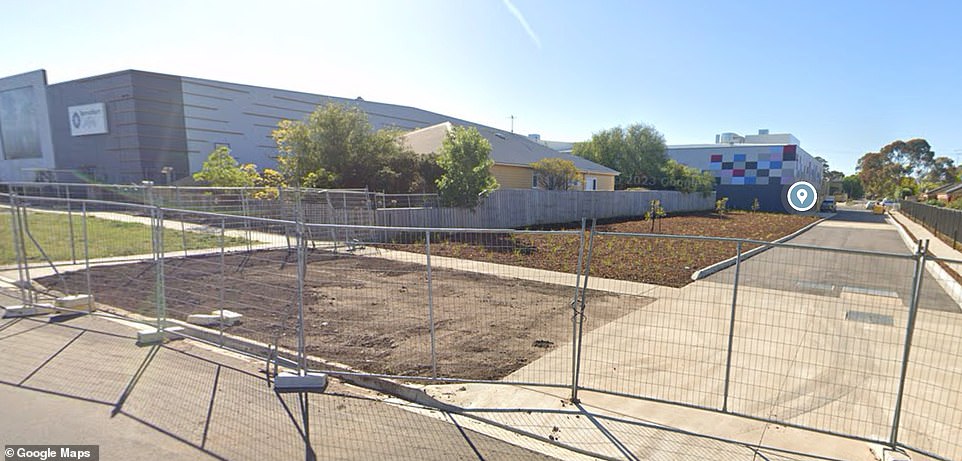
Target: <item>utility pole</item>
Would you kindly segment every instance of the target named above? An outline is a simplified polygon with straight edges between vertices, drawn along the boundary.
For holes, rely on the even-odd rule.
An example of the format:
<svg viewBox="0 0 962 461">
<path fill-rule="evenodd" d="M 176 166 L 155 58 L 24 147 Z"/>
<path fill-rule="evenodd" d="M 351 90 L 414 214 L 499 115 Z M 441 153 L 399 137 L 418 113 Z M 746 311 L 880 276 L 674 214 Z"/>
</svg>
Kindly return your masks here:
<svg viewBox="0 0 962 461">
<path fill-rule="evenodd" d="M 511 120 L 511 133 L 514 133 L 514 123 L 515 117 L 516 116 L 512 115 L 509 117 Z"/>
</svg>

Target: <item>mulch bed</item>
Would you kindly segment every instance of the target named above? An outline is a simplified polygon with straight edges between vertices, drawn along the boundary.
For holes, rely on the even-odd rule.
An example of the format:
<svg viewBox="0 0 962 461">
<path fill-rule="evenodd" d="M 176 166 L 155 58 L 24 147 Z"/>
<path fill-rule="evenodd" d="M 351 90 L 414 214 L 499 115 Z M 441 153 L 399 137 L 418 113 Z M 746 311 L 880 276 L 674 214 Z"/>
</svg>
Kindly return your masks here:
<svg viewBox="0 0 962 461">
<path fill-rule="evenodd" d="M 679 287 L 690 284 L 692 272 L 736 255 L 736 244 L 732 242 L 654 237 L 596 235 L 592 250 L 591 276 Z M 432 238 L 431 253 L 436 255 L 565 272 L 575 272 L 580 241 L 578 235 L 553 234 L 477 235 L 447 234 Z M 742 238 L 765 241 L 776 240 L 813 222 L 818 218 L 811 216 L 733 211 L 724 215 L 708 213 L 671 216 L 657 220 L 653 233 L 650 221 L 630 221 L 600 224 L 596 230 L 601 232 L 646 233 Z M 390 248 L 407 251 L 422 252 L 425 245 L 420 242 L 384 245 Z M 744 244 L 743 252 L 756 246 Z"/>
</svg>

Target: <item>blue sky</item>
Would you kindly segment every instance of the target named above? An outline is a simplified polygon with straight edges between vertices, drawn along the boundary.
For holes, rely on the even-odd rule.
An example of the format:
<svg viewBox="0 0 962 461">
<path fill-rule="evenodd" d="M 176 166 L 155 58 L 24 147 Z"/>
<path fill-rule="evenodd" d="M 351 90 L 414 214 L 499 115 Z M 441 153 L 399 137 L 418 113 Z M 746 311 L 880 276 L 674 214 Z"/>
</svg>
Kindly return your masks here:
<svg viewBox="0 0 962 461">
<path fill-rule="evenodd" d="M 716 132 L 753 133 L 760 128 L 795 134 L 808 152 L 825 157 L 833 168 L 852 173 L 858 156 L 897 139 L 924 136 L 939 154 L 962 160 L 962 37 L 959 33 L 962 5 L 956 2 L 818 1 L 663 2 L 569 2 L 529 0 L 273 2 L 216 1 L 38 1 L 0 0 L 1 76 L 44 68 L 51 83 L 132 68 L 415 106 L 509 130 L 513 114 L 517 133 L 538 133 L 551 140 L 582 140 L 601 129 L 637 122 L 651 123 L 673 144 L 713 142 Z"/>
</svg>

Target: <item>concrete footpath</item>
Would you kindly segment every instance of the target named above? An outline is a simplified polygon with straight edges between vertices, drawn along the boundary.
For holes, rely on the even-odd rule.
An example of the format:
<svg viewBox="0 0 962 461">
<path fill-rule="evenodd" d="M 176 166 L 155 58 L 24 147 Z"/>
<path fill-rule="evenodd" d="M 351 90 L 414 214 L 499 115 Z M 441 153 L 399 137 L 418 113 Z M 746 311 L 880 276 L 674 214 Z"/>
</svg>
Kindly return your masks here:
<svg viewBox="0 0 962 461">
<path fill-rule="evenodd" d="M 603 325 L 586 324 L 579 385 L 614 393 L 727 410 L 734 413 L 877 440 L 889 440 L 908 316 L 907 298 L 891 290 L 840 289 L 816 290 L 799 284 L 809 279 L 804 273 L 845 266 L 825 254 L 775 248 L 743 264 L 738 294 L 730 380 L 726 382 L 726 361 L 733 295 L 730 274 L 722 273 L 673 291 L 662 291 L 650 305 Z M 686 449 L 672 437 L 645 437 L 624 428 L 652 425 L 687 434 L 703 434 L 699 448 L 724 439 L 728 451 L 719 452 L 704 448 L 703 459 L 757 459 L 755 450 L 792 454 L 791 460 L 815 458 L 871 461 L 877 458 L 868 443 L 715 412 L 612 395 L 581 391 L 582 408 L 563 401 L 571 395 L 568 389 L 534 389 L 477 385 L 469 386 L 427 386 L 427 391 L 442 401 L 490 414 L 505 424 L 551 429 L 562 426 L 560 439 L 620 459 L 696 459 L 697 455 L 678 455 Z M 955 358 L 962 349 L 962 315 L 956 310 L 923 308 L 916 322 L 915 358 L 907 381 L 900 436 L 901 442 L 920 447 L 939 447 L 952 457 L 959 428 L 943 411 L 962 407 L 962 396 L 957 391 L 957 377 L 962 375 L 962 367 Z M 571 344 L 564 344 L 509 376 L 505 380 L 570 383 Z M 884 283 L 888 268 L 911 274 L 911 260 L 884 258 L 858 261 L 864 280 L 852 280 L 853 286 L 870 282 Z M 856 231 L 864 227 L 896 235 L 889 223 L 837 223 L 830 220 L 822 223 L 832 235 L 839 226 L 857 230 L 844 238 L 865 238 Z M 558 413 L 517 413 L 510 408 L 551 408 Z M 584 408 L 591 418 L 571 416 L 568 412 Z M 884 320 L 877 324 L 864 318 Z"/>
<path fill-rule="evenodd" d="M 99 317 L 85 316 L 55 323 L 42 319 L 0 319 L 0 346 L 4 364 L 0 372 L 0 444 L 99 444 L 101 460 L 206 460 L 303 460 L 309 445 L 317 459 L 420 459 L 424 460 L 477 459 L 541 460 L 578 458 L 578 454 L 531 439 L 526 443 L 554 456 L 523 448 L 459 425 L 444 413 L 419 409 L 413 412 L 366 390 L 333 382 L 324 394 L 309 394 L 304 412 L 296 394 L 276 395 L 268 384 L 258 362 L 211 349 L 188 340 L 174 342 L 162 347 L 136 347 L 132 328 Z"/>
<path fill-rule="evenodd" d="M 325 449 L 323 458 L 530 459 L 548 456 L 564 459 L 685 459 L 876 460 L 867 443 L 715 412 L 582 390 L 582 405 L 569 403 L 570 390 L 474 384 L 423 387 L 434 398 L 463 410 L 451 412 L 431 410 L 338 384 L 327 394 L 309 398 L 309 441 Z M 764 284 L 740 284 L 727 408 L 740 414 L 877 439 L 886 438 L 892 418 L 907 310 L 902 298 L 878 291 L 827 293 L 799 291 L 796 278 L 777 273 L 773 280 L 771 258 L 792 257 L 791 250 L 773 249 L 743 265 L 743 280 L 750 283 L 752 274 L 769 274 Z M 303 458 L 302 424 L 296 399 L 276 398 L 256 370 L 257 364 L 225 358 L 186 340 L 158 350 L 155 357 L 129 344 L 113 344 L 98 333 L 55 338 L 48 347 L 35 347 L 48 341 L 35 335 L 69 327 L 50 324 L 17 332 L 31 321 L 0 322 L 0 350 L 11 348 L 17 360 L 27 360 L 19 375 L 0 380 L 16 389 L 72 398 L 90 404 L 122 409 L 116 416 L 83 422 L 109 433 L 112 420 L 123 415 L 159 431 L 166 437 L 144 442 L 158 450 L 193 449 L 221 459 L 270 459 Z M 725 405 L 725 372 L 732 293 L 730 274 L 724 272 L 679 289 L 591 277 L 588 288 L 657 299 L 649 305 L 603 326 L 587 320 L 579 382 L 583 387 L 713 408 Z M 957 370 L 943 370 L 948 373 L 908 381 L 904 438 L 924 447 L 950 440 L 958 431 L 953 425 L 927 419 L 931 401 L 961 409 L 960 395 L 950 392 Z M 916 344 L 934 364 L 948 364 L 962 341 L 924 332 L 946 330 L 962 332 L 962 314 L 928 310 L 919 316 Z M 435 256 L 430 259 L 434 267 L 573 286 L 575 275 Z M 571 344 L 561 344 L 555 350 L 509 376 L 509 380 L 563 383 L 571 382 Z M 425 254 L 370 248 L 357 248 L 354 254 L 424 264 Z M 849 321 L 850 309 L 891 320 L 889 325 Z M 74 392 L 76 370 L 85 370 L 96 383 Z M 55 391 L 35 383 L 50 373 L 50 364 L 59 364 L 54 373 Z M 798 265 L 818 269 L 827 264 L 811 254 Z M 131 401 L 150 407 L 149 418 L 129 411 Z M 63 360 L 93 337 L 97 346 L 79 350 L 81 359 Z M 50 431 L 67 439 L 75 432 L 70 426 Z M 40 420 L 40 426 L 57 428 L 54 416 Z M 267 242 L 284 236 L 267 233 L 253 238 Z M 13 434 L 31 434 L 15 424 L 9 425 Z M 263 449 L 257 456 L 247 456 L 243 450 Z M 172 365 L 158 368 L 158 356 Z M 103 322 L 84 317 L 75 322 Z M 181 445 L 166 447 L 171 437 Z M 61 410 L 52 402 L 51 415 Z"/>
</svg>

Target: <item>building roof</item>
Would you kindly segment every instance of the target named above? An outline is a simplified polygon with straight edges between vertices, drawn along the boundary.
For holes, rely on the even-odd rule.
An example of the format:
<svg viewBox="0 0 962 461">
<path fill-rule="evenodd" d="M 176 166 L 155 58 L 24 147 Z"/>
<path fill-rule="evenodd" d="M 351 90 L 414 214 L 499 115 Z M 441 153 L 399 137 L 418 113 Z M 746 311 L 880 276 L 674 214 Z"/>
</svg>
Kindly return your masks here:
<svg viewBox="0 0 962 461">
<path fill-rule="evenodd" d="M 743 143 L 736 143 L 732 144 L 726 143 L 712 143 L 710 144 L 698 144 L 676 145 L 667 145 L 666 149 L 694 149 L 701 148 L 710 149 L 730 148 L 734 149 L 752 147 L 769 147 L 784 146 L 787 144 L 765 144 Z"/>
<path fill-rule="evenodd" d="M 944 189 L 939 191 L 939 193 L 951 194 L 959 191 L 962 190 L 962 183 L 954 183 L 956 184 L 951 184 L 950 187 Z"/>
<path fill-rule="evenodd" d="M 417 153 L 422 154 L 435 153 L 439 151 L 446 133 L 455 125 L 476 127 L 479 132 L 492 146 L 491 157 L 495 164 L 521 166 L 527 166 L 545 158 L 557 158 L 570 160 L 580 172 L 584 172 L 614 175 L 621 174 L 615 170 L 574 155 L 559 152 L 549 148 L 525 136 L 507 132 L 476 124 L 446 121 L 441 123 L 407 133 L 403 137 L 406 144 Z"/>
<path fill-rule="evenodd" d="M 438 127 L 443 124 L 476 127 L 492 146 L 491 158 L 498 164 L 525 166 L 545 158 L 562 158 L 572 161 L 580 171 L 603 174 L 618 175 L 617 171 L 576 156 L 566 153 L 560 153 L 527 137 L 441 114 L 409 106 L 369 101 L 360 98 L 345 98 L 258 86 L 158 73 L 133 69 L 58 83 L 49 86 L 59 85 L 125 74 L 177 79 L 185 83 L 216 88 L 240 94 L 250 94 L 258 90 L 265 90 L 268 97 L 279 101 L 253 102 L 267 118 L 284 119 L 295 119 L 308 116 L 319 105 L 332 102 L 359 108 L 367 115 L 374 129 L 393 128 L 416 131 L 419 145 L 436 147 L 426 149 L 433 152 L 438 149 L 448 128 Z"/>
<path fill-rule="evenodd" d="M 541 140 L 540 139 L 535 141 L 545 146 L 557 151 L 565 153 L 572 153 L 575 142 Z"/>
<path fill-rule="evenodd" d="M 960 183 L 948 183 L 950 184 L 945 184 L 930 190 L 926 191 L 925 190 L 925 194 L 934 194 L 946 191 L 947 190 L 956 186 L 960 185 Z"/>
</svg>

